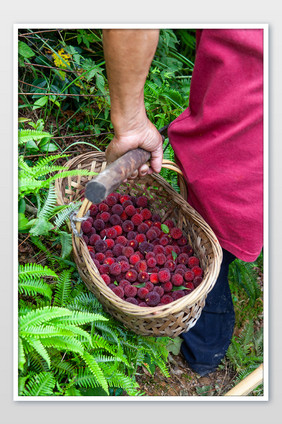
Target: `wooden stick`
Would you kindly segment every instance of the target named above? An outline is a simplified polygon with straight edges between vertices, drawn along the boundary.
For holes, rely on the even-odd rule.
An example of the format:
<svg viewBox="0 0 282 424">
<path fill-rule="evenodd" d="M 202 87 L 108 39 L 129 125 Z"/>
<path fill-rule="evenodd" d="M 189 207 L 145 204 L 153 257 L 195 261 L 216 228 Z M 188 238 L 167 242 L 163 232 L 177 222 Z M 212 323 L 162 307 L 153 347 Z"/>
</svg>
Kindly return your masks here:
<svg viewBox="0 0 282 424">
<path fill-rule="evenodd" d="M 262 363 L 259 367 L 250 374 L 234 387 L 225 394 L 224 396 L 245 396 L 247 395 L 259 385 L 263 382 L 263 365 Z"/>
</svg>

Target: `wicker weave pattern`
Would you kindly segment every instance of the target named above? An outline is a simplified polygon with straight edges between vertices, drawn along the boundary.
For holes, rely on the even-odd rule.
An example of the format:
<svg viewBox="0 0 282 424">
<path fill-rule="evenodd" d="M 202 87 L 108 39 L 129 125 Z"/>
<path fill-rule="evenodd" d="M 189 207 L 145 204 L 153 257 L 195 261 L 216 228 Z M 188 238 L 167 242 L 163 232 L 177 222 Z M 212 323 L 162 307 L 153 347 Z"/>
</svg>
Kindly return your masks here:
<svg viewBox="0 0 282 424">
<path fill-rule="evenodd" d="M 222 258 L 222 251 L 216 236 L 200 215 L 159 175 L 155 174 L 140 179 L 130 180 L 119 187 L 119 192 L 137 196 L 145 193 L 150 201 L 150 209 L 161 216 L 162 222 L 169 218 L 173 220 L 177 226 L 183 230 L 199 259 L 204 272 L 204 277 L 202 283 L 188 295 L 181 298 L 167 305 L 159 306 L 153 308 L 136 306 L 121 299 L 112 292 L 105 284 L 91 258 L 84 240 L 73 235 L 74 259 L 81 277 L 87 287 L 100 301 L 108 312 L 127 327 L 136 333 L 144 335 L 177 337 L 183 332 L 189 330 L 195 324 L 201 313 L 207 295 L 214 285 L 218 275 Z M 59 204 L 65 204 L 81 198 L 86 182 L 93 177 L 74 177 L 56 180 L 56 188 Z M 80 168 L 100 172 L 106 165 L 104 153 L 95 153 L 91 152 L 74 158 L 67 163 L 68 169 L 75 169 Z M 77 215 L 83 217 L 92 204 L 85 199 Z M 186 197 L 185 185 L 182 180 L 180 186 L 183 190 L 182 194 Z M 77 223 L 77 230 L 80 231 L 80 223 Z M 169 163 L 169 167 L 176 167 Z"/>
</svg>

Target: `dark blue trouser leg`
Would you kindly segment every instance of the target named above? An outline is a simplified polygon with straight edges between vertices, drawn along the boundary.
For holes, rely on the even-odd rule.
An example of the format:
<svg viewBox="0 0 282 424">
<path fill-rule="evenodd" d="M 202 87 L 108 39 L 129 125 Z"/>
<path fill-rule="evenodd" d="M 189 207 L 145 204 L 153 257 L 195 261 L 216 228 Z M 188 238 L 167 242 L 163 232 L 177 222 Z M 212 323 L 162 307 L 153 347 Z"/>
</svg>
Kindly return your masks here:
<svg viewBox="0 0 282 424">
<path fill-rule="evenodd" d="M 202 376 L 210 372 L 214 371 L 225 355 L 231 340 L 234 328 L 235 320 L 234 309 L 228 281 L 228 276 L 229 266 L 234 259 L 236 259 L 234 255 L 223 249 L 223 259 L 219 275 L 216 284 L 207 297 L 205 306 L 196 324 L 187 332 L 182 334 L 183 341 L 181 347 L 181 351 L 192 370 L 196 372 Z"/>
</svg>

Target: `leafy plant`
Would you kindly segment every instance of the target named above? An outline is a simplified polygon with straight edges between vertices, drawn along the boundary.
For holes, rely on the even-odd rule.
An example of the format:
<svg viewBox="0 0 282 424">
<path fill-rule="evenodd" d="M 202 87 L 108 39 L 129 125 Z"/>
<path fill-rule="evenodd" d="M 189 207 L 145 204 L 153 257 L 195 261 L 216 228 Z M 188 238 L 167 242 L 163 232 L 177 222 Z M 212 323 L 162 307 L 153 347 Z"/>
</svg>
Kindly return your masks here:
<svg viewBox="0 0 282 424">
<path fill-rule="evenodd" d="M 36 307 L 33 302 L 21 301 L 19 315 L 19 396 L 58 396 L 115 395 L 118 388 L 130 395 L 140 395 L 135 378 L 138 367 L 142 365 L 146 366 L 148 361 L 155 366 L 159 366 L 163 373 L 168 377 L 168 372 L 165 363 L 168 353 L 165 347 L 167 339 L 159 340 L 138 336 L 128 331 L 104 312 L 101 305 L 93 295 L 85 290 L 79 280 L 74 287 L 69 270 L 64 270 L 56 279 L 56 286 L 51 288 L 54 292 L 52 307 L 48 295 L 42 307 Z M 56 276 L 50 269 L 36 266 L 31 264 L 20 268 L 23 281 L 33 281 L 40 276 Z"/>
</svg>

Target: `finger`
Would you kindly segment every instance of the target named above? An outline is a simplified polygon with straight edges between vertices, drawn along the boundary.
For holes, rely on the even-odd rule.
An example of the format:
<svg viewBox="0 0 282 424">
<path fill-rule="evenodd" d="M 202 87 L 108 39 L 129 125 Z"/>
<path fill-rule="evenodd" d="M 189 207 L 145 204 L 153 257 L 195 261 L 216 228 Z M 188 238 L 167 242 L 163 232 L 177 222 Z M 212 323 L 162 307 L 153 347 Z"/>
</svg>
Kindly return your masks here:
<svg viewBox="0 0 282 424">
<path fill-rule="evenodd" d="M 148 174 L 149 168 L 150 167 L 146 164 L 144 164 L 139 168 L 138 173 L 139 171 L 139 176 L 142 177 L 143 177 Z"/>
<path fill-rule="evenodd" d="M 162 167 L 163 153 L 162 145 L 160 145 L 156 150 L 151 153 L 150 167 L 152 171 L 158 173 L 160 172 Z"/>
<path fill-rule="evenodd" d="M 138 176 L 138 170 L 136 170 L 127 178 L 130 179 L 136 179 Z"/>
</svg>

